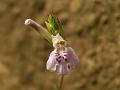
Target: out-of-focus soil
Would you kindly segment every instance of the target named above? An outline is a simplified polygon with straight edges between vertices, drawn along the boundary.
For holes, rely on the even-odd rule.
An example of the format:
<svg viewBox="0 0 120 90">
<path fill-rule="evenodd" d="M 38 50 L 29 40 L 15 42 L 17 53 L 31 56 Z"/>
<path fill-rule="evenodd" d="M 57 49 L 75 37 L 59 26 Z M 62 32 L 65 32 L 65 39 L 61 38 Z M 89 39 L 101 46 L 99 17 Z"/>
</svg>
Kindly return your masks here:
<svg viewBox="0 0 120 90">
<path fill-rule="evenodd" d="M 60 18 L 63 25 L 66 37 L 70 44 L 75 50 L 80 59 L 80 63 L 78 69 L 69 73 L 65 78 L 64 86 L 64 90 L 120 90 L 120 31 L 120 0 L 0 0 L 0 90 L 57 90 L 56 86 L 58 79 L 57 75 L 46 70 L 46 62 L 49 54 L 53 49 L 48 43 L 39 36 L 39 34 L 24 25 L 24 19 L 30 18 L 34 20 L 43 25 L 45 25 L 44 22 L 49 14 L 52 12 L 58 17 Z"/>
</svg>

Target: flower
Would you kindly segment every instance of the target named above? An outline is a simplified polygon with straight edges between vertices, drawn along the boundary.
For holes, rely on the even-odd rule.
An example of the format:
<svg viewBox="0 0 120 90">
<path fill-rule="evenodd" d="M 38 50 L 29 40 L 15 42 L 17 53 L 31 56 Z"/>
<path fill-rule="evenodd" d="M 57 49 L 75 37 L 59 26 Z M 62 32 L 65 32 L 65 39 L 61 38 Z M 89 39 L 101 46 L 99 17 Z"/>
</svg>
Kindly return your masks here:
<svg viewBox="0 0 120 90">
<path fill-rule="evenodd" d="M 58 74 L 67 74 L 69 68 L 68 67 L 69 64 L 70 68 L 75 69 L 78 65 L 79 61 L 77 56 L 74 51 L 71 47 L 65 47 L 65 50 L 62 52 L 60 52 L 60 51 L 56 49 L 52 51 L 50 55 L 46 65 L 47 69 L 47 70 L 56 71 L 57 71 Z"/>
<path fill-rule="evenodd" d="M 70 66 L 70 68 L 74 69 L 78 66 L 79 60 L 73 49 L 71 47 L 67 47 L 66 42 L 58 33 L 56 36 L 52 36 L 53 45 L 55 48 L 51 53 L 47 62 L 46 66 L 47 70 L 53 71 L 57 71 L 57 73 L 63 75 L 67 74 L 67 73 L 69 69 L 68 67 Z"/>
<path fill-rule="evenodd" d="M 58 44 L 61 42 L 67 42 L 60 36 L 59 32 L 56 36 L 52 35 L 52 39 L 53 47 L 56 48 L 57 48 Z"/>
</svg>

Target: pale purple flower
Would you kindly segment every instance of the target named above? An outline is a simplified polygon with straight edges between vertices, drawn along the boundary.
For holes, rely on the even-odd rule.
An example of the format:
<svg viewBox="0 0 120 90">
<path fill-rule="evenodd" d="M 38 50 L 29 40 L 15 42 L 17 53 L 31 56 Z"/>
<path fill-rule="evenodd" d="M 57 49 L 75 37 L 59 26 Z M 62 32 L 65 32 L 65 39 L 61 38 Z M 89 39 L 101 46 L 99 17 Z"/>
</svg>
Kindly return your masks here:
<svg viewBox="0 0 120 90">
<path fill-rule="evenodd" d="M 46 66 L 47 70 L 56 71 L 57 71 L 58 74 L 63 74 L 64 75 L 65 73 L 66 75 L 69 69 L 68 66 L 72 69 L 75 69 L 78 65 L 79 61 L 77 56 L 74 51 L 71 47 L 65 47 L 65 50 L 63 51 L 62 52 L 57 49 L 54 49 L 54 51 L 52 51 L 47 62 Z"/>
</svg>

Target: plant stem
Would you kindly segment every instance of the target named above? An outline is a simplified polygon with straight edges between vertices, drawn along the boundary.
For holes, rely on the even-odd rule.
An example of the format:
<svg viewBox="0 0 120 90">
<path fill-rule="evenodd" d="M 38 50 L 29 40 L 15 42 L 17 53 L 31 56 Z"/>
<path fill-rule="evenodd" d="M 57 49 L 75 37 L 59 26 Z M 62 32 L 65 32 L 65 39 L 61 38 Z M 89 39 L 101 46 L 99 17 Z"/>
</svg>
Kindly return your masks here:
<svg viewBox="0 0 120 90">
<path fill-rule="evenodd" d="M 62 90 L 63 88 L 63 87 L 64 75 L 62 75 L 60 81 L 60 85 L 59 90 Z"/>
</svg>

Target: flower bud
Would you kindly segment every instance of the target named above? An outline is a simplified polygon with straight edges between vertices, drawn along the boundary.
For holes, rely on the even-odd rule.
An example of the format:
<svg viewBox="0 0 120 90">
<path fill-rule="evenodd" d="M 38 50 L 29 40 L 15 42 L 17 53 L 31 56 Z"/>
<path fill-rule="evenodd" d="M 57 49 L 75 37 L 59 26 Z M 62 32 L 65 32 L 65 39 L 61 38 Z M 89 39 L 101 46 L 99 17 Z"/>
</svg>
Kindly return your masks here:
<svg viewBox="0 0 120 90">
<path fill-rule="evenodd" d="M 57 36 L 55 35 L 59 33 L 62 37 L 64 37 L 63 34 L 63 30 L 60 23 L 59 19 L 53 15 L 49 15 L 48 18 L 49 19 L 45 22 L 47 27 L 50 34 L 55 36 Z"/>
</svg>

